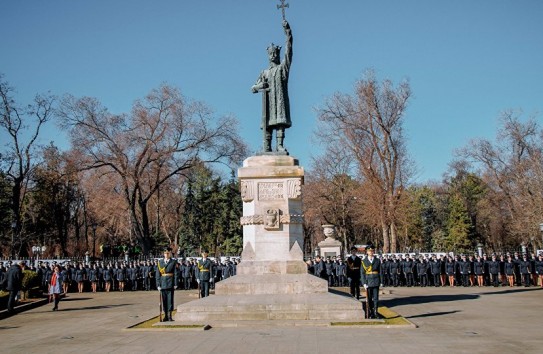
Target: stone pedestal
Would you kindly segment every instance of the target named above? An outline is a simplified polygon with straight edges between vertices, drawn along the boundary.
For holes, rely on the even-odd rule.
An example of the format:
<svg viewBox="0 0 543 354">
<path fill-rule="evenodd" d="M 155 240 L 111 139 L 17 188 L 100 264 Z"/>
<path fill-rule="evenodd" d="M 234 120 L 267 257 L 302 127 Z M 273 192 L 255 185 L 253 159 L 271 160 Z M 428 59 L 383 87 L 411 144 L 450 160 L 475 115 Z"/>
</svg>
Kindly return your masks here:
<svg viewBox="0 0 543 354">
<path fill-rule="evenodd" d="M 245 160 L 242 168 L 238 169 L 243 205 L 243 216 L 240 221 L 243 226 L 243 244 L 242 261 L 237 267 L 237 275 L 217 283 L 215 289 L 215 295 L 179 306 L 174 320 L 184 323 L 212 324 L 216 321 L 241 320 L 306 320 L 359 321 L 364 319 L 361 303 L 350 297 L 333 294 L 328 291 L 327 281 L 308 274 L 306 265 L 303 259 L 303 240 L 302 189 L 304 173 L 297 160 L 289 156 L 264 155 L 251 157 Z"/>
<path fill-rule="evenodd" d="M 323 241 L 319 242 L 318 245 L 320 250 L 320 254 L 323 258 L 337 256 L 341 255 L 341 249 L 342 243 L 332 238 L 328 237 Z"/>
</svg>

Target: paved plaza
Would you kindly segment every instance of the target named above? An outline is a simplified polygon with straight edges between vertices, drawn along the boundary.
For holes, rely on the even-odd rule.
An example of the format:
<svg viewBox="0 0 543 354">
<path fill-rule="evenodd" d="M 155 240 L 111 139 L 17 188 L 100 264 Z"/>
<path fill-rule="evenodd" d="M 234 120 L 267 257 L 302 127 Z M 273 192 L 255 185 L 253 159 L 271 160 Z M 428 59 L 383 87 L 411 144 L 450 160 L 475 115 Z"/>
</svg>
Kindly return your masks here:
<svg viewBox="0 0 543 354">
<path fill-rule="evenodd" d="M 416 324 L 419 328 L 329 327 L 283 327 L 260 324 L 250 327 L 228 328 L 214 328 L 210 330 L 126 330 L 129 326 L 158 315 L 159 301 L 158 292 L 127 292 L 71 294 L 60 303 L 60 312 L 51 312 L 51 305 L 46 305 L 0 320 L 0 353 L 248 353 L 413 353 L 543 353 L 542 316 L 543 289 L 537 288 L 391 288 L 391 294 L 382 296 L 382 303 Z M 196 291 L 176 291 L 176 304 L 197 299 Z"/>
</svg>

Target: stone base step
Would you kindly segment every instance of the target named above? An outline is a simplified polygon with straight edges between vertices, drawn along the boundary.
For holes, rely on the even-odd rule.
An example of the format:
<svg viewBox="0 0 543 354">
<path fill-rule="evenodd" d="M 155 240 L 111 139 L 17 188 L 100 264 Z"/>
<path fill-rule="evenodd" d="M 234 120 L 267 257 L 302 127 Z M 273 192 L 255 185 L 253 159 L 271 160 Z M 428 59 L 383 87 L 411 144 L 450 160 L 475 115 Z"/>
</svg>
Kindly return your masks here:
<svg viewBox="0 0 543 354">
<path fill-rule="evenodd" d="M 345 296 L 329 293 L 316 293 L 312 294 L 283 294 L 261 295 L 233 295 L 225 296 L 217 295 L 186 303 L 178 306 L 174 322 L 185 323 L 200 323 L 212 325 L 216 321 L 293 321 L 339 321 L 358 322 L 365 321 L 362 303 L 349 296 Z"/>
</svg>

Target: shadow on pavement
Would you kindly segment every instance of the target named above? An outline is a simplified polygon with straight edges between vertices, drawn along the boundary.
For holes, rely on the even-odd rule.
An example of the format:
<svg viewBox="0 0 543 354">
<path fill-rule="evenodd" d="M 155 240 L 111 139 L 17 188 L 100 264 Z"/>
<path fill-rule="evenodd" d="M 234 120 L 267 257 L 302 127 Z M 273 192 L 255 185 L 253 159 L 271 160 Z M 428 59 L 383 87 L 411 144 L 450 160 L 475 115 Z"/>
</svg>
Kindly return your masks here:
<svg viewBox="0 0 543 354">
<path fill-rule="evenodd" d="M 385 306 L 390 307 L 406 305 L 415 304 L 419 304 L 435 302 L 445 302 L 452 301 L 469 300 L 473 300 L 478 298 L 481 296 L 478 294 L 447 294 L 443 295 L 438 295 L 416 296 L 410 296 L 406 297 L 383 300 L 381 301 Z"/>
<path fill-rule="evenodd" d="M 353 297 L 351 294 L 344 291 L 339 290 L 331 288 L 328 288 L 328 292 L 333 294 L 342 296 L 350 298 L 354 298 Z"/>
<path fill-rule="evenodd" d="M 411 316 L 407 316 L 405 317 L 411 319 L 415 318 L 430 317 L 445 315 L 454 313 L 461 312 L 460 310 L 455 310 L 453 311 L 439 312 L 429 313 Z"/>
<path fill-rule="evenodd" d="M 498 295 L 515 293 L 519 293 L 533 291 L 543 290 L 543 288 L 537 287 L 527 287 L 523 288 L 511 288 L 493 291 L 482 294 L 483 295 Z"/>
<path fill-rule="evenodd" d="M 94 298 L 88 297 L 84 297 L 82 298 L 64 298 L 61 300 L 62 302 L 79 301 L 87 300 L 91 300 Z"/>
<path fill-rule="evenodd" d="M 134 304 L 127 304 L 109 305 L 89 306 L 74 308 L 62 308 L 62 305 L 64 301 L 60 301 L 59 306 L 59 312 L 77 311 L 92 310 L 97 310 L 113 308 L 128 306 L 132 305 Z M 47 312 L 51 312 L 51 310 L 47 310 L 49 311 L 44 311 Z"/>
</svg>

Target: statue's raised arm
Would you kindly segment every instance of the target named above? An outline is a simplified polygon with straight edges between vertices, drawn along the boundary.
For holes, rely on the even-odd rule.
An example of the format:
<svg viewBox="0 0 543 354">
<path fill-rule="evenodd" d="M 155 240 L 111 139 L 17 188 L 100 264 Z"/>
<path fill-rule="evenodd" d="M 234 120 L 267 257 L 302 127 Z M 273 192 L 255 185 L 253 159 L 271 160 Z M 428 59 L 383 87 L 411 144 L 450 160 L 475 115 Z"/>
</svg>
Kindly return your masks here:
<svg viewBox="0 0 543 354">
<path fill-rule="evenodd" d="M 285 47 L 284 65 L 286 70 L 289 71 L 291 65 L 293 54 L 292 48 L 293 44 L 293 40 L 292 31 L 289 24 L 285 19 L 282 24 L 284 29 L 286 38 Z"/>
</svg>

